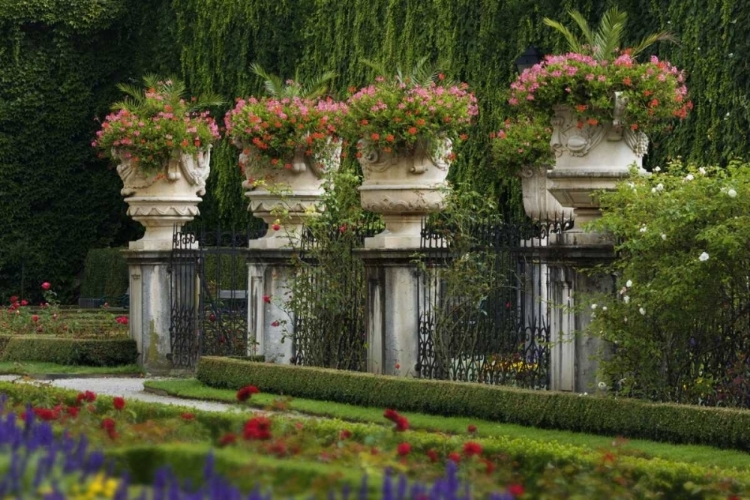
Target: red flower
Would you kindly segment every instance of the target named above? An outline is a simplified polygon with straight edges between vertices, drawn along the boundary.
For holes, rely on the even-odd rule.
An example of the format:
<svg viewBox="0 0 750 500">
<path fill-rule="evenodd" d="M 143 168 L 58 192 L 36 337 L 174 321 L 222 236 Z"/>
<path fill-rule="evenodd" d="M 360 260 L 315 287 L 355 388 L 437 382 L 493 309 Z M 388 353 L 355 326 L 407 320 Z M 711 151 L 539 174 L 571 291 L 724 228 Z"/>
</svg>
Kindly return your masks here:
<svg viewBox="0 0 750 500">
<path fill-rule="evenodd" d="M 195 418 L 194 414 L 190 413 L 183 413 L 182 415 L 181 413 L 181 418 L 185 420 L 190 421 L 194 419 Z"/>
<path fill-rule="evenodd" d="M 79 404 L 83 402 L 88 402 L 90 403 L 95 401 L 96 399 L 96 395 L 94 392 L 90 391 L 86 391 L 78 394 L 76 399 Z"/>
<path fill-rule="evenodd" d="M 524 489 L 523 485 L 518 483 L 513 483 L 515 484 L 511 484 L 508 488 L 508 492 L 515 497 L 517 497 L 523 495 L 525 490 Z"/>
<path fill-rule="evenodd" d="M 273 224 L 272 227 L 273 230 L 276 231 L 280 230 L 281 226 L 278 224 Z"/>
<path fill-rule="evenodd" d="M 237 438 L 235 434 L 231 433 L 226 433 L 219 441 L 219 446 L 222 447 L 230 445 L 235 443 Z"/>
<path fill-rule="evenodd" d="M 10 299 L 9 298 L 11 304 L 18 302 L 18 296 L 11 296 Z"/>
<path fill-rule="evenodd" d="M 387 419 L 395 422 L 399 415 L 397 411 L 392 409 L 386 409 L 384 412 L 383 416 Z"/>
<path fill-rule="evenodd" d="M 51 288 L 51 284 L 48 282 L 43 282 L 41 286 L 42 289 L 45 290 L 49 290 Z"/>
<path fill-rule="evenodd" d="M 113 405 L 116 410 L 122 410 L 125 406 L 125 399 L 122 397 L 118 396 L 113 398 Z"/>
<path fill-rule="evenodd" d="M 345 429 L 341 431 L 339 437 L 340 440 L 344 440 L 349 439 L 352 435 L 351 431 L 347 429 Z"/>
<path fill-rule="evenodd" d="M 271 438 L 270 428 L 271 422 L 267 417 L 261 416 L 257 416 L 246 422 L 243 431 L 243 437 L 247 440 L 266 440 Z"/>
<path fill-rule="evenodd" d="M 39 316 L 35 314 L 31 316 L 31 318 L 33 322 L 38 322 L 39 320 Z"/>
<path fill-rule="evenodd" d="M 114 320 L 118 323 L 123 325 L 127 325 L 129 324 L 129 320 L 128 317 L 124 316 L 119 316 Z"/>
<path fill-rule="evenodd" d="M 273 327 L 278 327 L 280 324 L 278 320 L 276 320 L 271 323 L 272 328 Z"/>
<path fill-rule="evenodd" d="M 374 141 L 379 141 L 380 137 L 378 133 L 372 133 L 371 135 L 371 139 Z"/>
<path fill-rule="evenodd" d="M 463 451 L 466 456 L 480 455 L 482 452 L 482 448 L 480 444 L 475 442 L 468 442 L 464 444 Z"/>
<path fill-rule="evenodd" d="M 485 465 L 486 469 L 485 469 L 487 474 L 489 475 L 493 473 L 495 469 L 495 465 L 492 461 L 484 459 L 483 462 Z"/>
<path fill-rule="evenodd" d="M 267 295 L 264 295 L 263 297 L 263 301 L 266 303 L 270 303 L 271 301 L 271 297 Z"/>
<path fill-rule="evenodd" d="M 403 442 L 398 445 L 397 450 L 397 454 L 400 456 L 405 456 L 409 454 L 411 450 L 411 446 L 409 443 Z"/>
<path fill-rule="evenodd" d="M 394 142 L 395 138 L 392 134 L 388 134 L 385 139 L 386 139 L 387 142 Z"/>
<path fill-rule="evenodd" d="M 260 392 L 257 387 L 252 385 L 248 385 L 240 389 L 237 393 L 237 397 L 238 401 L 242 402 L 246 401 L 251 398 L 252 394 L 256 394 Z"/>
<path fill-rule="evenodd" d="M 73 418 L 77 417 L 79 412 L 79 408 L 74 406 L 69 406 L 68 408 L 67 406 L 66 412 Z"/>
<path fill-rule="evenodd" d="M 103 429 L 109 432 L 115 429 L 116 423 L 112 418 L 107 417 L 102 420 L 100 425 L 102 429 Z"/>
<path fill-rule="evenodd" d="M 396 425 L 395 430 L 398 432 L 402 432 L 408 430 L 409 426 L 409 423 L 407 418 L 402 416 L 400 416 L 395 420 Z"/>
<path fill-rule="evenodd" d="M 476 425 L 472 424 L 470 424 L 467 429 L 469 433 L 473 434 L 477 432 L 477 429 Z"/>
<path fill-rule="evenodd" d="M 448 456 L 449 457 L 447 458 L 455 463 L 459 463 L 461 459 L 461 457 L 459 453 L 455 452 L 451 452 Z"/>
<path fill-rule="evenodd" d="M 34 408 L 33 411 L 36 416 L 40 419 L 46 421 L 50 421 L 58 419 L 58 412 L 51 409 L 43 408 Z"/>
<path fill-rule="evenodd" d="M 426 453 L 432 463 L 434 463 L 438 461 L 439 455 L 438 457 L 438 453 L 435 449 L 431 449 L 426 452 Z"/>
<path fill-rule="evenodd" d="M 415 135 L 418 133 L 418 129 L 415 127 L 411 127 L 406 131 L 411 135 Z"/>
<path fill-rule="evenodd" d="M 29 302 L 27 300 L 23 299 L 22 299 L 20 303 L 21 306 L 28 306 Z"/>
</svg>

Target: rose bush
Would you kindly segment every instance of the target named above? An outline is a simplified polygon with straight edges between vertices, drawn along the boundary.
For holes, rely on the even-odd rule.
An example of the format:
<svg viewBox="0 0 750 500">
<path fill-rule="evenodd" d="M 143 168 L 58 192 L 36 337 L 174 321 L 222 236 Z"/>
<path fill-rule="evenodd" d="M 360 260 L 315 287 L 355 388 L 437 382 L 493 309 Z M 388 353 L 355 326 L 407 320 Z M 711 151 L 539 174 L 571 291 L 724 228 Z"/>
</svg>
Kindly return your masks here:
<svg viewBox="0 0 750 500">
<path fill-rule="evenodd" d="M 617 242 L 618 258 L 607 270 L 619 276 L 618 294 L 593 298 L 595 317 L 590 332 L 612 342 L 615 347 L 613 355 L 602 362 L 602 379 L 609 387 L 628 395 L 663 401 L 726 406 L 750 406 L 747 389 L 750 385 L 747 350 L 750 340 L 750 293 L 747 286 L 750 261 L 750 165 L 735 160 L 726 168 L 699 167 L 675 162 L 662 169 L 657 167 L 651 177 L 637 176 L 620 184 L 616 192 L 601 194 L 603 217 L 592 226 L 594 230 L 609 233 Z"/>
</svg>

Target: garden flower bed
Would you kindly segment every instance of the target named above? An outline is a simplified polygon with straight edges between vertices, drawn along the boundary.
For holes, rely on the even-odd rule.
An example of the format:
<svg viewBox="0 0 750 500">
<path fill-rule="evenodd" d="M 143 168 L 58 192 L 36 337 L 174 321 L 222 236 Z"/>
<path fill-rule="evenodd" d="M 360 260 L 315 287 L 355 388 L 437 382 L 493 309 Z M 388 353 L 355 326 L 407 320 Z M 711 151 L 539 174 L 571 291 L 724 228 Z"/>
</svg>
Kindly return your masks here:
<svg viewBox="0 0 750 500">
<path fill-rule="evenodd" d="M 590 498 L 633 498 L 659 494 L 675 497 L 689 490 L 698 498 L 726 498 L 743 493 L 750 484 L 750 472 L 729 469 L 725 470 L 628 456 L 615 447 L 582 457 L 580 448 L 552 443 L 530 447 L 528 442 L 501 437 L 477 437 L 470 428 L 457 436 L 411 429 L 407 418 L 394 409 L 385 409 L 381 418 L 371 423 L 349 423 L 334 419 L 301 418 L 276 413 L 284 408 L 283 400 L 274 403 L 275 413 L 228 412 L 215 414 L 99 396 L 87 391 L 80 393 L 21 384 L 0 384 L 0 392 L 8 396 L 3 407 L 0 441 L 19 443 L 28 436 L 40 436 L 44 443 L 31 446 L 41 458 L 26 475 L 26 498 L 70 498 L 65 496 L 42 496 L 39 488 L 45 487 L 49 495 L 55 493 L 47 472 L 60 470 L 49 465 L 51 453 L 43 453 L 57 435 L 67 442 L 58 449 L 80 448 L 83 435 L 91 450 L 102 450 L 104 458 L 115 460 L 117 467 L 113 477 L 98 476 L 92 462 L 102 464 L 102 458 L 84 460 L 84 452 L 78 452 L 76 466 L 63 467 L 63 474 L 78 474 L 88 466 L 88 474 L 79 488 L 97 489 L 100 495 L 89 498 L 130 498 L 143 491 L 154 494 L 167 488 L 176 488 L 176 482 L 157 469 L 165 463 L 205 492 L 196 498 L 215 498 L 218 491 L 226 491 L 224 498 L 240 498 L 239 490 L 246 493 L 257 487 L 256 494 L 322 496 L 331 491 L 343 493 L 346 489 L 362 498 L 420 498 L 420 492 L 399 479 L 387 484 L 387 474 L 406 476 L 409 483 L 432 484 L 450 478 L 436 489 L 453 488 L 451 494 L 439 498 L 459 498 L 464 490 L 456 488 L 458 478 L 471 487 L 472 497 L 483 498 L 493 493 L 505 498 L 557 498 L 583 492 Z M 254 390 L 248 388 L 237 393 L 239 399 L 252 399 Z M 0 466 L 8 472 L 11 463 L 0 461 Z M 438 498 L 424 489 L 425 498 Z M 59 489 L 69 483 L 59 479 Z M 125 471 L 131 479 L 120 479 Z M 31 427 L 40 430 L 18 432 Z M 454 467 L 458 475 L 450 480 Z"/>
</svg>

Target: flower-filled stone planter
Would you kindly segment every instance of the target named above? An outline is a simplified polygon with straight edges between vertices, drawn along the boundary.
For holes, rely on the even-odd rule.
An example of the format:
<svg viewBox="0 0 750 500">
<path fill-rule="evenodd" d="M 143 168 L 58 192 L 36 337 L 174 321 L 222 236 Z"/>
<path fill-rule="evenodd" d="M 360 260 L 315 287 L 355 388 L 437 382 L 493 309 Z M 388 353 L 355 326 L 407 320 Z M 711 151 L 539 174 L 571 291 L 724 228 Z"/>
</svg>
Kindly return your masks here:
<svg viewBox="0 0 750 500">
<path fill-rule="evenodd" d="M 442 84 L 444 76 L 440 74 L 437 81 L 420 82 L 414 78 L 379 79 L 376 83 L 360 90 L 348 100 L 347 130 L 357 142 L 357 156 L 363 169 L 364 181 L 360 188 L 361 203 L 364 209 L 383 215 L 386 227 L 383 232 L 365 241 L 365 246 L 371 248 L 419 248 L 424 215 L 439 211 L 444 207 L 447 185 L 446 180 L 450 164 L 455 158 L 453 144 L 468 137 L 462 133 L 478 113 L 475 96 L 466 90 L 466 85 Z"/>
<path fill-rule="evenodd" d="M 627 49 L 608 59 L 597 52 L 598 57 L 577 53 L 546 57 L 544 61 L 523 72 L 512 85 L 509 103 L 536 121 L 549 117 L 552 128 L 549 143 L 554 156 L 553 168 L 546 173 L 547 189 L 563 207 L 572 207 L 575 212 L 575 231 L 581 231 L 586 224 L 602 215 L 594 192 L 613 189 L 618 182 L 629 176 L 632 168 L 643 173 L 642 160 L 648 149 L 647 133 L 672 129 L 671 119 L 684 118 L 693 104 L 688 100 L 683 74 L 667 62 L 652 56 L 648 63 L 638 63 Z"/>
<path fill-rule="evenodd" d="M 205 193 L 205 184 L 210 172 L 210 146 L 204 150 L 193 154 L 179 153 L 167 160 L 160 171 L 146 173 L 133 163 L 132 154 L 130 159 L 121 152 L 113 151 L 112 156 L 120 160 L 117 171 L 123 182 L 124 186 L 121 192 L 129 206 L 127 214 L 146 228 L 145 234 L 140 240 L 130 243 L 130 249 L 158 250 L 171 249 L 174 230 L 175 226 L 180 227 L 199 214 L 198 204 Z"/>
<path fill-rule="evenodd" d="M 220 99 L 213 96 L 205 96 L 188 100 L 184 96 L 186 87 L 179 81 L 159 81 L 147 76 L 145 92 L 126 86 L 119 86 L 128 95 L 125 100 L 112 106 L 115 112 L 107 116 L 92 145 L 102 149 L 102 153 L 114 161 L 124 186 L 121 192 L 129 206 L 127 214 L 147 228 L 143 238 L 129 244 L 132 250 L 171 250 L 174 230 L 199 215 L 198 204 L 205 193 L 206 180 L 210 172 L 211 143 L 219 138 L 218 127 L 207 111 L 198 111 L 203 107 L 220 103 Z"/>
<path fill-rule="evenodd" d="M 451 153 L 451 140 L 445 139 L 440 149 L 430 152 L 424 143 L 417 143 L 413 151 L 400 153 L 385 152 L 381 149 L 373 147 L 369 141 L 360 141 L 361 156 L 358 158 L 363 170 L 364 181 L 359 189 L 362 207 L 367 210 L 384 215 L 385 231 L 365 241 L 367 247 L 398 248 L 406 248 L 419 247 L 424 215 L 443 210 L 448 187 L 446 180 L 450 165 L 448 157 Z"/>
<path fill-rule="evenodd" d="M 250 201 L 249 210 L 268 224 L 268 230 L 265 236 L 250 243 L 253 248 L 278 248 L 297 246 L 304 230 L 305 219 L 319 213 L 319 202 L 323 193 L 326 173 L 337 170 L 340 164 L 341 144 L 337 134 L 342 117 L 346 112 L 346 105 L 329 100 L 318 100 L 285 97 L 280 99 L 268 97 L 260 99 L 239 99 L 235 108 L 226 114 L 225 121 L 229 135 L 240 150 L 239 163 L 246 179 L 242 184 Z"/>
</svg>

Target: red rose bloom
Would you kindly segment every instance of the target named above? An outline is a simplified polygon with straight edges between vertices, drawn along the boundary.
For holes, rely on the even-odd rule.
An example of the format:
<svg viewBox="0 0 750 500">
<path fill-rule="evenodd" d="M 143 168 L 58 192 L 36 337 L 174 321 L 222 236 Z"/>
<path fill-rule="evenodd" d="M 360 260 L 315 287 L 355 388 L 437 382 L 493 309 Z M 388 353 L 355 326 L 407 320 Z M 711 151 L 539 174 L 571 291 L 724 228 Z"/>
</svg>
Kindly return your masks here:
<svg viewBox="0 0 750 500">
<path fill-rule="evenodd" d="M 222 447 L 230 445 L 235 443 L 237 438 L 235 434 L 231 433 L 228 433 L 223 436 L 222 437 L 219 442 L 219 446 Z"/>
<path fill-rule="evenodd" d="M 259 391 L 256 387 L 252 385 L 248 385 L 240 389 L 237 393 L 237 397 L 238 401 L 243 402 L 247 401 L 253 394 L 259 393 Z"/>
<path fill-rule="evenodd" d="M 248 421 L 246 423 L 243 430 L 243 437 L 247 440 L 266 440 L 271 438 L 270 428 L 271 422 L 267 417 L 259 416 L 260 417 L 255 417 Z"/>
<path fill-rule="evenodd" d="M 122 397 L 113 397 L 113 405 L 116 410 L 122 410 L 125 406 L 125 399 Z"/>
<path fill-rule="evenodd" d="M 407 455 L 409 454 L 411 450 L 411 446 L 408 442 L 403 442 L 398 445 L 397 450 L 397 454 L 402 457 Z"/>
<path fill-rule="evenodd" d="M 395 422 L 396 424 L 395 430 L 398 432 L 402 432 L 408 430 L 409 426 L 409 423 L 407 418 L 399 415 Z"/>
<path fill-rule="evenodd" d="M 455 463 L 459 463 L 461 459 L 461 457 L 459 453 L 455 452 L 451 452 L 448 456 L 449 457 L 447 458 Z"/>
<path fill-rule="evenodd" d="M 523 485 L 522 485 L 518 483 L 513 483 L 515 484 L 511 484 L 508 488 L 508 492 L 515 497 L 517 497 L 523 495 L 525 490 L 524 489 Z"/>
<path fill-rule="evenodd" d="M 340 440 L 344 440 L 349 439 L 352 435 L 352 434 L 350 430 L 345 429 L 341 431 L 339 436 Z"/>
<path fill-rule="evenodd" d="M 194 414 L 190 413 L 183 413 L 181 416 L 182 419 L 189 421 L 193 420 L 195 418 Z"/>
<path fill-rule="evenodd" d="M 476 425 L 472 424 L 470 424 L 467 429 L 469 433 L 473 434 L 477 432 L 477 429 Z"/>
<path fill-rule="evenodd" d="M 482 453 L 482 448 L 480 444 L 475 442 L 468 442 L 464 444 L 463 450 L 464 454 L 468 456 L 479 455 Z"/>
<path fill-rule="evenodd" d="M 438 457 L 438 452 L 434 449 L 430 449 L 426 453 L 432 463 L 434 463 L 438 461 L 439 455 Z"/>
<path fill-rule="evenodd" d="M 111 418 L 107 417 L 108 418 L 104 418 L 101 422 L 101 428 L 107 431 L 109 431 L 114 430 L 116 425 L 115 421 Z"/>
<path fill-rule="evenodd" d="M 51 284 L 48 282 L 44 282 L 43 284 L 42 282 L 41 288 L 46 291 L 47 289 L 48 291 L 51 287 Z"/>
</svg>

